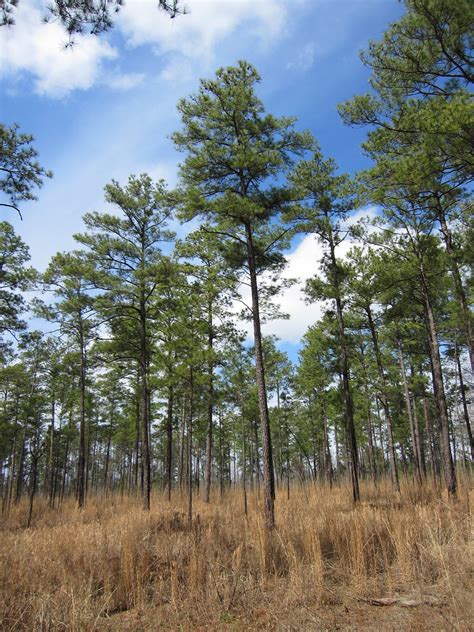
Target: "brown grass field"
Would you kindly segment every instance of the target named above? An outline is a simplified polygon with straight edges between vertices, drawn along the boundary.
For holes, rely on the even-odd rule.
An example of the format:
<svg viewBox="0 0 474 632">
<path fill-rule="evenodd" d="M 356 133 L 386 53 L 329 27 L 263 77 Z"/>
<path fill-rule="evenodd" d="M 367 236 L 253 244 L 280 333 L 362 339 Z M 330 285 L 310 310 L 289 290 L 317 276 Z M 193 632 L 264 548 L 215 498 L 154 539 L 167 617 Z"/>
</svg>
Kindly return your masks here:
<svg viewBox="0 0 474 632">
<path fill-rule="evenodd" d="M 191 528 L 186 519 L 186 499 L 177 492 L 171 503 L 155 492 L 150 513 L 142 512 L 139 497 L 89 497 L 85 511 L 79 512 L 71 498 L 58 509 L 48 509 L 45 499 L 37 498 L 33 515 L 33 527 L 26 530 L 27 501 L 14 507 L 8 517 L 2 517 L 0 553 L 0 630 L 142 631 L 167 630 L 402 630 L 469 630 L 474 618 L 474 566 L 470 509 L 474 491 L 467 478 L 461 479 L 458 502 L 450 503 L 432 481 L 418 489 L 412 481 L 404 480 L 400 499 L 396 498 L 385 480 L 376 488 L 366 481 L 361 487 L 363 503 L 353 508 L 348 486 L 293 485 L 289 501 L 283 489 L 276 496 L 277 529 L 271 544 L 265 541 L 257 492 L 249 493 L 249 513 L 245 518 L 241 489 L 231 489 L 221 498 L 216 490 L 210 506 L 195 497 L 195 516 Z M 265 552 L 271 545 L 272 561 L 269 565 Z"/>
</svg>

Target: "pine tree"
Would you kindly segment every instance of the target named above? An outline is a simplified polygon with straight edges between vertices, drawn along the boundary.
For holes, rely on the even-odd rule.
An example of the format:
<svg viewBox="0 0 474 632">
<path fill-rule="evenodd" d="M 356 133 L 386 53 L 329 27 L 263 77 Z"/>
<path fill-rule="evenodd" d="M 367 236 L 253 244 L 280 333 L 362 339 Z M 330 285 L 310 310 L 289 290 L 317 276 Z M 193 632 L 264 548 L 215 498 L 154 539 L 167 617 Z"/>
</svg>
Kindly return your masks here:
<svg viewBox="0 0 474 632">
<path fill-rule="evenodd" d="M 185 189 L 182 216 L 188 218 L 204 216 L 225 247 L 227 260 L 235 269 L 244 269 L 248 275 L 251 293 L 251 305 L 255 345 L 256 370 L 263 449 L 264 489 L 264 514 L 267 531 L 274 529 L 274 483 L 273 460 L 262 345 L 259 276 L 265 270 L 276 270 L 283 260 L 277 249 L 287 231 L 276 224 L 275 220 L 288 199 L 288 190 L 277 181 L 286 173 L 295 155 L 299 155 L 311 146 L 312 142 L 308 135 L 295 132 L 292 118 L 277 118 L 265 113 L 263 105 L 255 93 L 255 86 L 260 79 L 255 69 L 243 60 L 237 66 L 218 70 L 215 79 L 202 81 L 198 93 L 190 98 L 181 100 L 178 106 L 182 119 L 183 129 L 172 136 L 177 148 L 187 153 L 181 169 L 181 179 Z"/>
</svg>

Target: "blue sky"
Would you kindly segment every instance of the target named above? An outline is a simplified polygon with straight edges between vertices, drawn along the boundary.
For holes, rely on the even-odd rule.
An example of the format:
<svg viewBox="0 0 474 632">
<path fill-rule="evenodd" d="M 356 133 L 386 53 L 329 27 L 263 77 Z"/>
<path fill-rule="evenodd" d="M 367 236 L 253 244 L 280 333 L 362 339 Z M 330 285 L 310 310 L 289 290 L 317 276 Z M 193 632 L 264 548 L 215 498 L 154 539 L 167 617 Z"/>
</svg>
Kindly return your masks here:
<svg viewBox="0 0 474 632">
<path fill-rule="evenodd" d="M 326 155 L 333 155 L 342 170 L 353 173 L 368 164 L 359 147 L 366 132 L 343 126 L 336 109 L 338 103 L 368 89 L 368 73 L 357 56 L 370 39 L 378 39 L 389 24 L 400 16 L 403 8 L 397 0 L 184 0 L 190 14 L 171 20 L 156 8 L 155 0 L 127 0 L 112 32 L 98 38 L 80 36 L 72 49 L 64 50 L 65 35 L 58 24 L 41 24 L 43 2 L 37 0 L 20 0 L 14 28 L 0 30 L 0 121 L 9 124 L 17 121 L 23 130 L 34 135 L 41 163 L 55 173 L 39 193 L 39 201 L 23 205 L 24 222 L 8 211 L 0 210 L 0 218 L 10 221 L 29 246 L 33 265 L 42 270 L 55 252 L 75 247 L 72 234 L 82 229 L 81 216 L 87 211 L 104 209 L 102 187 L 113 178 L 124 182 L 129 174 L 147 172 L 175 184 L 178 159 L 168 135 L 180 126 L 175 103 L 196 90 L 199 78 L 212 76 L 215 69 L 245 58 L 254 64 L 263 78 L 259 91 L 268 111 L 278 115 L 296 115 L 299 129 L 311 129 Z M 318 314 L 319 307 L 303 304 L 299 286 L 282 298 L 282 306 L 292 318 L 267 325 L 265 333 L 276 333 L 288 351 L 296 350 L 299 337 Z M 289 254 L 289 276 L 307 277 L 317 269 L 318 245 L 309 237 L 297 243 Z"/>
</svg>

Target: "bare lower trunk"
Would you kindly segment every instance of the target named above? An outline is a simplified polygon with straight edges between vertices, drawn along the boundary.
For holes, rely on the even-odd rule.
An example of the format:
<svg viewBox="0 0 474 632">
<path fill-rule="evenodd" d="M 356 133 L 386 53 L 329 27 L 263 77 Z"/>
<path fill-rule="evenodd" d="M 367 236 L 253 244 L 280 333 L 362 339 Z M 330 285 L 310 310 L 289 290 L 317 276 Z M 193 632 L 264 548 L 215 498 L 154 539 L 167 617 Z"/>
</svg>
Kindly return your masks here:
<svg viewBox="0 0 474 632">
<path fill-rule="evenodd" d="M 421 466 L 418 459 L 418 449 L 416 440 L 414 418 L 411 403 L 411 398 L 406 373 L 403 350 L 400 342 L 399 345 L 399 362 L 404 391 L 405 401 L 409 423 L 411 441 L 416 477 L 418 484 L 422 484 Z"/>
<path fill-rule="evenodd" d="M 192 522 L 193 498 L 193 478 L 192 455 L 193 420 L 194 409 L 194 376 L 192 366 L 190 372 L 190 405 L 188 425 L 188 521 L 191 526 Z"/>
<path fill-rule="evenodd" d="M 380 351 L 377 335 L 370 305 L 367 305 L 366 310 L 370 331 L 376 359 L 379 379 L 379 398 L 382 404 L 387 428 L 387 445 L 388 449 L 392 484 L 396 492 L 400 492 L 400 487 L 397 466 L 394 444 L 393 433 L 393 425 L 391 413 L 388 400 L 385 374 Z"/>
<path fill-rule="evenodd" d="M 81 323 L 80 330 L 80 431 L 79 448 L 78 471 L 78 480 L 77 495 L 78 505 L 81 510 L 85 504 L 86 484 L 86 451 L 87 447 L 86 442 L 87 438 L 86 433 L 86 368 L 85 345 L 83 332 Z"/>
<path fill-rule="evenodd" d="M 377 476 L 375 460 L 374 453 L 374 449 L 372 437 L 372 415 L 370 403 L 370 399 L 367 397 L 368 404 L 367 409 L 367 426 L 368 446 L 369 466 L 372 478 L 375 484 L 377 484 Z"/>
<path fill-rule="evenodd" d="M 450 496 L 455 496 L 457 491 L 457 480 L 450 447 L 449 424 L 448 412 L 445 392 L 440 353 L 435 320 L 431 303 L 428 291 L 428 287 L 423 270 L 421 270 L 421 276 L 425 315 L 425 321 L 428 337 L 432 370 L 434 394 L 438 412 L 440 436 L 440 444 L 444 475 L 447 489 Z"/>
<path fill-rule="evenodd" d="M 140 407 L 142 431 L 142 465 L 143 485 L 142 489 L 143 509 L 146 511 L 150 510 L 151 482 L 150 430 L 150 394 L 148 382 L 148 368 L 149 364 L 148 349 L 148 338 L 147 329 L 146 308 L 144 296 L 144 288 L 141 289 L 140 310 L 140 361 L 139 365 L 140 377 Z"/>
<path fill-rule="evenodd" d="M 357 444 L 354 421 L 352 393 L 351 394 L 349 371 L 349 356 L 345 331 L 345 327 L 339 281 L 339 269 L 335 254 L 335 247 L 332 236 L 329 243 L 331 260 L 332 271 L 334 278 L 335 298 L 340 350 L 341 374 L 342 379 L 344 406 L 344 414 L 346 437 L 347 452 L 351 479 L 353 501 L 357 503 L 360 499 L 358 473 L 358 457 Z"/>
<path fill-rule="evenodd" d="M 426 475 L 426 469 L 424 453 L 422 435 L 420 427 L 418 420 L 417 408 L 415 399 L 412 396 L 412 407 L 414 423 L 415 440 L 416 444 L 417 456 L 421 474 L 424 478 Z"/>
<path fill-rule="evenodd" d="M 458 347 L 456 343 L 455 348 L 455 354 L 456 358 L 459 381 L 461 396 L 462 399 L 463 415 L 469 440 L 470 447 L 471 459 L 474 463 L 474 442 L 473 437 L 467 404 L 466 395 L 466 391 L 463 378 L 461 365 Z"/>
<path fill-rule="evenodd" d="M 435 460 L 434 450 L 433 445 L 433 440 L 431 428 L 431 421 L 429 411 L 429 405 L 428 400 L 425 395 L 423 398 L 423 408 L 425 429 L 427 438 L 428 448 L 428 452 L 431 472 L 433 476 L 437 476 L 437 470 Z"/>
<path fill-rule="evenodd" d="M 54 486 L 55 474 L 54 451 L 54 443 L 55 421 L 55 401 L 53 396 L 51 410 L 50 440 L 49 445 L 49 472 L 48 495 L 48 503 L 50 507 L 54 507 Z"/>
<path fill-rule="evenodd" d="M 171 385 L 168 389 L 168 396 L 167 419 L 166 429 L 167 441 L 166 449 L 167 453 L 166 460 L 166 471 L 167 491 L 168 501 L 171 501 L 171 496 L 173 477 L 173 461 L 172 463 L 173 449 L 172 443 L 173 441 L 173 415 L 174 397 L 173 388 Z"/>
<path fill-rule="evenodd" d="M 208 374 L 209 383 L 207 409 L 207 423 L 206 446 L 205 469 L 205 478 L 204 501 L 209 504 L 210 498 L 210 494 L 212 467 L 213 433 L 213 399 L 214 395 L 213 382 L 213 364 L 212 360 L 213 346 L 212 315 L 212 303 L 210 302 L 208 309 L 208 326 L 209 330 L 208 337 L 208 352 L 210 356 L 208 367 Z"/>
<path fill-rule="evenodd" d="M 247 517 L 248 515 L 247 488 L 246 487 L 246 438 L 245 429 L 244 400 L 242 396 L 241 403 L 241 423 L 242 445 L 242 486 L 245 516 Z"/>
<path fill-rule="evenodd" d="M 273 466 L 272 447 L 265 378 L 260 317 L 256 266 L 253 240 L 250 227 L 247 223 L 246 230 L 248 261 L 251 285 L 252 303 L 252 310 L 254 330 L 255 357 L 256 365 L 256 377 L 260 417 L 263 452 L 263 479 L 264 513 L 265 527 L 269 532 L 275 528 L 274 504 L 275 488 Z"/>
</svg>

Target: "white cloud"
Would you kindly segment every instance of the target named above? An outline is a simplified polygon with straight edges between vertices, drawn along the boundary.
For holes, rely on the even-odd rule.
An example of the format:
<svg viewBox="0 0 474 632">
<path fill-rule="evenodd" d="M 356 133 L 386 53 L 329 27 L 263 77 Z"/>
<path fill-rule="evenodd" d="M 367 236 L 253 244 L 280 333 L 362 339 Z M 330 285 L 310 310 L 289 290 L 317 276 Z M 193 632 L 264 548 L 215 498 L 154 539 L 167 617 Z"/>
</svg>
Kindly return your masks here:
<svg viewBox="0 0 474 632">
<path fill-rule="evenodd" d="M 352 226 L 362 219 L 367 219 L 371 220 L 375 218 L 380 212 L 380 207 L 375 205 L 369 205 L 356 211 L 346 220 L 346 224 L 348 227 Z"/>
<path fill-rule="evenodd" d="M 144 73 L 130 73 L 126 74 L 113 74 L 106 78 L 105 83 L 107 85 L 111 88 L 124 91 L 132 89 L 138 86 L 144 81 L 145 77 Z"/>
<path fill-rule="evenodd" d="M 104 39 L 91 36 L 78 36 L 76 45 L 70 48 L 65 48 L 67 37 L 62 27 L 57 23 L 44 24 L 41 20 L 43 16 L 34 0 L 22 0 L 15 12 L 16 25 L 10 28 L 2 28 L 0 34 L 0 76 L 15 77 L 24 72 L 31 73 L 34 77 L 34 88 L 37 93 L 60 98 L 74 89 L 88 89 L 95 83 L 100 73 L 101 64 L 104 60 L 114 58 L 117 53 Z"/>
<path fill-rule="evenodd" d="M 293 252 L 287 255 L 287 266 L 281 276 L 285 279 L 297 279 L 296 283 L 282 292 L 275 300 L 282 312 L 289 315 L 289 319 L 278 319 L 270 321 L 263 325 L 263 332 L 267 335 L 274 334 L 283 341 L 290 343 L 298 343 L 309 327 L 322 317 L 323 305 L 322 301 L 306 304 L 304 290 L 306 281 L 318 273 L 323 253 L 323 248 L 316 236 L 311 234 L 305 236 Z M 369 206 L 353 213 L 345 223 L 348 227 L 365 217 L 371 219 L 377 215 L 379 207 Z M 336 253 L 338 257 L 345 258 L 354 244 L 350 239 L 345 239 L 337 248 Z M 246 325 L 245 330 L 251 340 L 253 330 L 251 325 Z M 244 298 L 249 305 L 250 299 L 249 292 Z"/>
<path fill-rule="evenodd" d="M 322 254 L 322 248 L 315 235 L 306 235 L 294 251 L 287 256 L 288 264 L 282 276 L 287 279 L 297 279 L 297 283 L 286 289 L 282 293 L 276 300 L 282 312 L 289 315 L 289 319 L 279 319 L 268 322 L 263 326 L 263 330 L 266 335 L 273 334 L 284 341 L 292 343 L 298 343 L 309 326 L 313 325 L 320 317 L 322 307 L 320 303 L 305 304 L 304 286 L 307 280 L 317 274 Z"/>
<path fill-rule="evenodd" d="M 217 45 L 231 36 L 240 27 L 245 26 L 245 34 L 253 36 L 264 46 L 269 44 L 282 29 L 285 23 L 286 10 L 281 0 L 196 0 L 185 3 L 190 13 L 170 19 L 157 10 L 156 3 L 140 0 L 129 0 L 118 16 L 117 23 L 127 39 L 128 45 L 134 47 L 146 44 L 153 45 L 158 54 L 169 54 L 169 64 L 173 65 L 178 63 L 181 56 L 199 63 L 209 63 L 213 59 Z M 176 79 L 176 74 L 165 70 L 162 76 Z"/>
<path fill-rule="evenodd" d="M 269 46 L 284 28 L 287 11 L 282 0 L 188 0 L 189 14 L 171 19 L 157 8 L 157 2 L 149 0 L 128 0 L 116 19 L 116 29 L 124 35 L 128 46 L 135 47 L 148 44 L 156 54 L 164 57 L 165 62 L 160 71 L 160 78 L 170 81 L 188 81 L 197 69 L 213 62 L 218 44 L 235 40 L 233 36 L 242 33 L 251 38 L 261 47 Z M 144 80 L 140 72 L 122 75 L 117 72 L 104 76 L 104 62 L 118 57 L 119 51 L 111 46 L 104 36 L 77 35 L 73 48 L 64 48 L 68 38 L 59 22 L 44 24 L 42 6 L 38 0 L 22 0 L 15 12 L 15 27 L 0 29 L 0 76 L 17 79 L 26 73 L 33 76 L 33 88 L 39 94 L 61 99 L 74 89 L 87 90 L 98 82 L 120 90 L 132 89 Z"/>
</svg>

